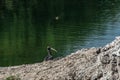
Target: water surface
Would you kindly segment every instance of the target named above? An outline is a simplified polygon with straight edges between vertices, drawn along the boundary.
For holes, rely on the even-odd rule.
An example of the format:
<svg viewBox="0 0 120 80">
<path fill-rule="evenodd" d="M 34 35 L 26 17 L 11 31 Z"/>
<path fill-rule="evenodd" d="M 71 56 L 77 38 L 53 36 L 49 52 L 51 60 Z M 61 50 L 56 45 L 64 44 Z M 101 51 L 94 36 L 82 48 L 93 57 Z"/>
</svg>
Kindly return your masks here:
<svg viewBox="0 0 120 80">
<path fill-rule="evenodd" d="M 40 2 L 36 0 L 35 1 L 27 3 L 22 1 L 20 3 L 19 1 L 15 3 L 14 1 L 12 2 L 7 3 L 6 7 L 0 10 L 1 15 L 0 20 L 0 66 L 8 66 L 26 64 L 34 63 L 43 61 L 44 57 L 47 55 L 46 47 L 49 45 L 58 50 L 58 54 L 53 54 L 54 57 L 64 56 L 68 55 L 73 52 L 77 51 L 78 49 L 94 47 L 99 47 L 103 46 L 112 41 L 115 37 L 120 35 L 120 8 L 119 3 L 118 1 L 114 2 L 110 1 L 96 1 L 90 2 L 85 0 L 79 1 L 78 0 L 72 1 L 70 0 L 69 2 L 64 0 L 53 2 L 55 1 L 42 1 Z M 57 21 L 55 18 L 57 15 L 59 18 Z M 10 6 L 12 5 L 13 2 L 15 6 Z"/>
</svg>

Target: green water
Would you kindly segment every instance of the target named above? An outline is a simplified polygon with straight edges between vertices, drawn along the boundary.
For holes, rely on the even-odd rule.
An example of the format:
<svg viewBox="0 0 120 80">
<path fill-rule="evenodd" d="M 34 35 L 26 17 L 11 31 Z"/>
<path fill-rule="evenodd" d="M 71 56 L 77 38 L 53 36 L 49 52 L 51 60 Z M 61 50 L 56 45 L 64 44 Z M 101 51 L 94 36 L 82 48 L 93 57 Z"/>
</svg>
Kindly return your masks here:
<svg viewBox="0 0 120 80">
<path fill-rule="evenodd" d="M 58 52 L 57 54 L 53 54 L 54 57 L 58 57 L 65 56 L 71 53 L 83 48 L 98 47 L 103 46 L 108 43 L 114 40 L 115 36 L 119 36 L 120 34 L 120 3 L 118 0 L 114 1 L 100 0 L 102 1 L 95 0 L 89 1 L 91 0 L 71 0 L 67 1 L 63 0 L 50 0 L 52 1 L 46 0 L 29 0 L 22 1 L 16 0 L 2 0 L 0 4 L 1 5 L 0 10 L 0 66 L 9 66 L 25 64 L 29 64 L 43 61 L 44 58 L 47 54 L 46 47 L 49 45 L 56 49 Z M 58 21 L 55 17 L 59 17 Z"/>
</svg>

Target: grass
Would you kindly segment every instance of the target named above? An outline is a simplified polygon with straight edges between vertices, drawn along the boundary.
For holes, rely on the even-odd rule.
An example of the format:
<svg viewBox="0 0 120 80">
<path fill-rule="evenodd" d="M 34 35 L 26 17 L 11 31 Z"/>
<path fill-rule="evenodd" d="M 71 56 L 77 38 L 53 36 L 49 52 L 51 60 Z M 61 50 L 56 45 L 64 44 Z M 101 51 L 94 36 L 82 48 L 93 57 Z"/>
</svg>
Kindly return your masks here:
<svg viewBox="0 0 120 80">
<path fill-rule="evenodd" d="M 5 79 L 6 80 L 22 80 L 18 77 L 14 76 L 10 76 Z"/>
</svg>

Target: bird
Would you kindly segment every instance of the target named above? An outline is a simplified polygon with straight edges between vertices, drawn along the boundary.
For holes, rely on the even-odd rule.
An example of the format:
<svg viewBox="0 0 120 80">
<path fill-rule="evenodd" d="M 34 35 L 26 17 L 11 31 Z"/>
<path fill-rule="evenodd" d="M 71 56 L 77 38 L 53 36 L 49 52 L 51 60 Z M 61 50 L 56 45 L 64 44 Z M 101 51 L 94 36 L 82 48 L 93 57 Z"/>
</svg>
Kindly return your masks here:
<svg viewBox="0 0 120 80">
<path fill-rule="evenodd" d="M 47 50 L 48 54 L 47 55 L 44 59 L 44 61 L 53 60 L 52 51 L 53 51 L 57 52 L 58 51 L 53 48 L 49 46 L 47 46 Z"/>
</svg>

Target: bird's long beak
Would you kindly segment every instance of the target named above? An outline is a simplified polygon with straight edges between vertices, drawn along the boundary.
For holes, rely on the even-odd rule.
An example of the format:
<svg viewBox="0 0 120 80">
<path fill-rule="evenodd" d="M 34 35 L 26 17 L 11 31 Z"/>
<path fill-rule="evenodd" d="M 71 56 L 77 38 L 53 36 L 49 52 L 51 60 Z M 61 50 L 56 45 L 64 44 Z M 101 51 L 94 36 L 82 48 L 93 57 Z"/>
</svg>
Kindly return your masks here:
<svg viewBox="0 0 120 80">
<path fill-rule="evenodd" d="M 57 50 L 53 48 L 50 49 L 54 51 L 57 52 Z"/>
</svg>

